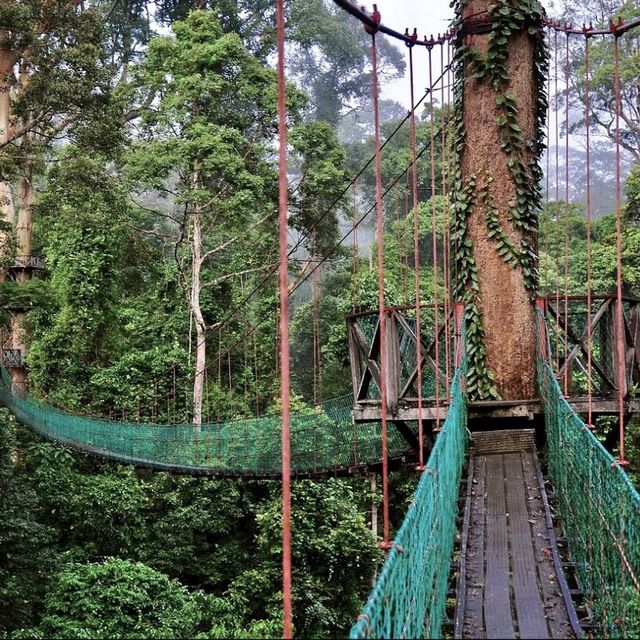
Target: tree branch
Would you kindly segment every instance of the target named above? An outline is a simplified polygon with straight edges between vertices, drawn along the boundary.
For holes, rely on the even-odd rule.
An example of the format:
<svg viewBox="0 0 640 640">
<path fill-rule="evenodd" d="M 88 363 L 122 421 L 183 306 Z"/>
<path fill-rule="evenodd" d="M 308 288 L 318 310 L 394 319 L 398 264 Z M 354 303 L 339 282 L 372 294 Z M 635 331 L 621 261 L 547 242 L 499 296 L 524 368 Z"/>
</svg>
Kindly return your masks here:
<svg viewBox="0 0 640 640">
<path fill-rule="evenodd" d="M 200 289 L 204 289 L 221 283 L 231 279 L 235 277 L 239 277 L 245 275 L 273 269 L 279 263 L 272 263 L 257 267 L 248 269 L 236 272 L 230 273 L 215 279 L 202 284 Z"/>
<path fill-rule="evenodd" d="M 249 228 L 218 246 L 209 250 L 202 255 L 201 259 L 201 263 L 203 263 L 211 256 L 223 250 L 241 238 L 246 237 L 247 233 L 255 229 L 274 215 L 272 211 Z"/>
</svg>

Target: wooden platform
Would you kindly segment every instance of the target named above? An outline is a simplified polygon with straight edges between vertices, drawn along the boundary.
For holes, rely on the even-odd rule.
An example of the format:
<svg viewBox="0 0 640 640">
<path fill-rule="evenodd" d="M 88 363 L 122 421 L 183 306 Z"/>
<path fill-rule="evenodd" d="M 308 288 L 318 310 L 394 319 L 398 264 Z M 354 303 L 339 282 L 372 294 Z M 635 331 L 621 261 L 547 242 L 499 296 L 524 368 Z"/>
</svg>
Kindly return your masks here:
<svg viewBox="0 0 640 640">
<path fill-rule="evenodd" d="M 461 553 L 455 628 L 455 638 L 576 638 L 581 634 L 561 569 L 555 546 L 555 536 L 549 515 L 531 430 L 474 433 L 469 471 Z"/>
</svg>

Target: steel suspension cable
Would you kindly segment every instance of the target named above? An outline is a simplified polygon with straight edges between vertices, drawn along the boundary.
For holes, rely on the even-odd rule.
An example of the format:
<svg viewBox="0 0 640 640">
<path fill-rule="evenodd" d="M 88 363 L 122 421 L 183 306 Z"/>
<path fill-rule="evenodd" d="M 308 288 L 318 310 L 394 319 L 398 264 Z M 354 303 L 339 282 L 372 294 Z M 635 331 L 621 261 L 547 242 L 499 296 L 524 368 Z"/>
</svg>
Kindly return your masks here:
<svg viewBox="0 0 640 640">
<path fill-rule="evenodd" d="M 279 276 L 280 320 L 279 325 L 280 347 L 282 421 L 282 440 L 281 444 L 282 468 L 282 557 L 283 583 L 283 639 L 293 638 L 292 613 L 291 485 L 290 397 L 289 338 L 288 318 L 289 312 L 287 227 L 288 223 L 287 147 L 286 110 L 285 49 L 285 29 L 284 0 L 277 0 L 276 7 L 278 61 L 277 62 L 278 98 L 279 177 Z"/>
<path fill-rule="evenodd" d="M 439 429 L 440 420 L 439 416 L 440 392 L 440 368 L 439 359 L 440 355 L 439 342 L 439 336 L 438 279 L 437 222 L 437 215 L 435 195 L 436 194 L 435 181 L 435 154 L 434 111 L 433 92 L 430 92 L 429 97 L 430 116 L 431 180 L 432 224 L 433 277 L 434 321 L 434 336 L 435 366 L 436 370 L 435 375 L 435 398 L 436 420 L 436 429 Z M 429 87 L 433 87 L 433 76 L 432 47 L 428 47 Z"/>
<path fill-rule="evenodd" d="M 617 295 L 616 306 L 617 379 L 618 393 L 619 425 L 619 464 L 626 465 L 624 446 L 625 433 L 624 416 L 624 399 L 626 383 L 624 344 L 624 326 L 622 292 L 622 208 L 621 185 L 621 158 L 620 154 L 621 140 L 620 122 L 622 106 L 621 101 L 619 46 L 619 36 L 614 34 L 614 75 L 616 147 L 616 244 L 616 291 Z"/>
<path fill-rule="evenodd" d="M 247 380 L 248 358 L 248 347 L 246 333 L 248 322 L 248 307 L 247 307 L 243 316 L 243 333 L 245 337 L 243 341 L 243 398 L 246 406 L 248 406 L 248 391 Z M 241 275 L 240 278 L 241 295 L 244 295 L 245 287 L 245 276 Z M 205 366 L 205 373 L 207 369 Z"/>
<path fill-rule="evenodd" d="M 558 33 L 554 31 L 554 58 L 555 76 L 554 80 L 555 124 L 555 221 L 555 279 L 556 289 L 555 296 L 558 330 L 560 330 L 559 326 L 560 306 L 560 240 L 560 198 L 559 175 L 560 170 L 559 155 L 559 125 L 558 100 Z M 556 344 L 557 359 L 557 370 L 560 371 L 560 345 Z"/>
<path fill-rule="evenodd" d="M 318 263 L 323 265 L 339 248 L 352 233 L 353 225 L 334 245 Z M 410 169 L 410 164 L 406 169 L 397 175 L 383 193 L 383 198 L 387 196 L 405 175 Z M 290 295 L 299 289 L 310 277 L 310 272 L 301 275 L 294 285 L 290 287 Z M 355 226 L 356 230 L 369 216 L 369 214 L 375 210 L 376 204 L 374 203 L 357 221 Z M 418 154 L 418 160 L 430 149 L 430 145 L 426 144 Z M 265 322 L 266 322 L 266 317 L 251 328 L 250 334 Z M 226 350 L 230 351 L 241 342 L 237 340 Z"/>
<path fill-rule="evenodd" d="M 218 329 L 218 339 L 217 362 L 217 377 L 218 395 L 220 395 L 221 390 L 222 386 L 221 382 L 222 378 L 222 335 L 221 326 Z M 220 422 L 220 402 L 218 399 L 216 411 L 217 415 L 217 421 Z M 175 369 L 174 367 L 174 389 L 175 387 Z M 174 399 L 174 406 L 175 404 L 175 397 Z"/>
<path fill-rule="evenodd" d="M 551 101 L 549 98 L 547 106 L 546 131 L 547 144 L 546 159 L 546 201 L 545 222 L 544 226 L 545 232 L 544 246 L 545 260 L 543 278 L 545 285 L 543 294 L 547 297 L 550 292 L 549 281 L 549 265 L 550 261 L 549 246 L 551 227 L 550 184 L 550 151 L 549 146 L 551 114 Z M 551 95 L 551 76 L 550 69 L 548 66 L 547 71 L 547 94 Z M 550 37 L 550 29 L 547 27 L 547 36 Z"/>
<path fill-rule="evenodd" d="M 451 292 L 449 265 L 450 261 L 449 250 L 449 208 L 447 198 L 446 140 L 447 130 L 445 123 L 445 88 L 443 82 L 441 88 L 441 151 L 440 155 L 441 169 L 441 190 L 444 209 L 443 222 L 443 282 L 445 341 L 445 374 L 446 398 L 449 398 L 451 374 L 450 361 L 450 290 Z M 441 76 L 444 72 L 444 43 L 440 43 Z"/>
<path fill-rule="evenodd" d="M 312 277 L 312 310 L 313 314 L 312 323 L 312 347 L 313 355 L 312 359 L 313 373 L 313 401 L 315 406 L 318 402 L 319 366 L 320 368 L 319 357 L 319 320 L 318 316 L 319 312 L 318 303 L 318 277 L 317 270 L 318 266 L 316 256 L 317 251 L 316 234 L 314 231 L 312 245 L 313 266 Z"/>
<path fill-rule="evenodd" d="M 288 256 L 290 259 L 302 245 L 304 241 L 310 238 L 312 233 L 333 210 L 353 186 L 358 179 L 363 176 L 365 172 L 375 160 L 375 155 L 374 153 L 360 169 L 354 178 L 348 183 L 327 208 L 299 238 L 298 240 L 288 252 Z M 278 271 L 277 265 L 267 273 L 246 296 L 235 305 L 219 323 L 225 325 L 240 311 L 241 311 L 254 294 L 260 291 L 272 275 Z M 381 152 L 385 148 L 400 131 L 409 118 L 408 113 L 397 125 L 385 140 L 381 144 Z M 427 89 L 416 105 L 416 108 L 422 104 L 427 98 L 432 89 Z M 436 83 L 443 81 L 443 76 L 436 79 Z"/>
<path fill-rule="evenodd" d="M 570 215 L 569 192 L 569 34 L 566 34 L 565 61 L 565 178 L 564 231 L 564 322 L 565 329 L 564 334 L 564 365 L 563 388 L 565 397 L 569 395 L 569 370 L 568 361 L 569 348 L 568 337 L 569 333 L 568 316 L 569 300 L 568 302 L 569 272 L 569 219 Z"/>
<path fill-rule="evenodd" d="M 410 140 L 412 163 L 413 228 L 414 254 L 414 277 L 415 299 L 417 383 L 418 415 L 418 433 L 419 455 L 418 470 L 424 470 L 424 443 L 423 410 L 423 390 L 422 357 L 420 293 L 420 281 L 419 220 L 418 184 L 416 131 L 415 112 L 413 49 L 413 45 L 409 45 L 410 98 L 411 115 L 410 120 Z"/>
<path fill-rule="evenodd" d="M 376 231 L 377 253 L 378 289 L 378 308 L 379 318 L 378 322 L 380 359 L 380 384 L 381 406 L 383 506 L 383 541 L 380 547 L 387 551 L 391 548 L 389 513 L 388 447 L 387 394 L 386 378 L 388 371 L 388 367 L 386 347 L 386 337 L 384 275 L 382 179 L 379 109 L 379 93 L 378 78 L 376 30 L 371 29 L 372 87 L 374 119 L 375 175 L 376 179 Z M 376 10 L 376 18 L 379 23 L 380 17 Z"/>
<path fill-rule="evenodd" d="M 587 366 L 588 426 L 593 426 L 592 371 L 592 330 L 591 326 L 592 312 L 592 257 L 591 234 L 591 192 L 590 157 L 590 77 L 589 37 L 585 37 L 585 45 L 584 64 L 585 68 L 584 89 L 585 115 L 586 143 L 586 232 L 587 254 L 587 351 Z"/>
<path fill-rule="evenodd" d="M 352 185 L 353 193 L 353 207 L 352 230 L 353 254 L 353 283 L 354 291 L 352 299 L 352 309 L 354 313 L 359 306 L 359 297 L 358 293 L 359 283 L 359 252 L 357 230 L 357 200 L 356 181 L 355 178 Z"/>
<path fill-rule="evenodd" d="M 314 222 L 308 230 L 300 237 L 295 245 L 288 251 L 288 258 L 292 257 L 293 255 L 302 244 L 326 217 L 354 185 L 355 181 L 362 176 L 367 169 L 375 161 L 375 155 L 372 155 L 369 159 L 361 168 L 358 173 L 346 186 L 323 213 Z M 228 311 L 227 315 L 216 325 L 222 327 L 227 325 L 229 321 L 244 309 L 246 305 L 256 293 L 260 292 L 268 281 L 278 270 L 278 263 L 274 268 L 270 269 L 266 275 L 257 282 L 250 292 Z M 402 128 L 409 118 L 408 113 L 397 125 L 391 133 L 381 145 L 381 151 L 386 147 Z M 431 90 L 427 89 L 416 105 L 416 108 L 422 104 L 428 96 Z M 346 234 L 328 255 L 332 255 L 335 252 L 335 248 L 343 242 L 349 234 Z M 278 370 L 278 359 L 276 356 L 276 374 Z M 443 77 L 436 79 L 436 84 L 441 81 Z M 404 176 L 405 172 L 403 172 L 400 177 Z M 451 70 L 449 65 L 447 71 Z M 155 379 L 160 379 L 161 375 Z M 167 368 L 167 372 L 171 369 Z"/>
<path fill-rule="evenodd" d="M 405 194 L 400 194 L 397 200 L 396 207 L 396 218 L 395 222 L 399 232 L 400 238 L 398 254 L 400 259 L 399 264 L 401 279 L 402 301 L 405 306 L 409 304 L 408 280 L 408 258 L 406 224 L 406 219 L 408 215 L 408 202 L 409 196 L 405 191 Z M 410 188 L 410 174 L 407 172 L 407 179 L 405 187 L 407 192 Z"/>
<path fill-rule="evenodd" d="M 253 357 L 254 379 L 255 411 L 256 417 L 260 417 L 260 398 L 258 384 L 259 376 L 258 353 L 257 345 L 258 341 L 257 330 L 253 335 Z"/>
<path fill-rule="evenodd" d="M 447 95 L 449 108 L 451 108 L 452 102 L 452 84 L 454 79 L 451 70 L 451 59 L 453 54 L 453 44 L 449 41 L 447 58 L 448 62 L 447 66 L 449 70 L 448 72 Z M 458 283 L 458 271 L 457 260 L 452 260 L 453 268 L 453 276 L 452 280 L 454 283 Z M 454 324 L 455 344 L 455 350 L 458 351 L 459 341 L 457 317 Z M 454 234 L 453 255 L 457 256 L 459 247 L 457 238 L 457 234 Z M 454 311 L 455 311 L 457 303 L 454 301 Z M 454 368 L 458 366 L 458 362 L 455 362 Z M 451 268 L 451 263 L 448 267 Z"/>
</svg>

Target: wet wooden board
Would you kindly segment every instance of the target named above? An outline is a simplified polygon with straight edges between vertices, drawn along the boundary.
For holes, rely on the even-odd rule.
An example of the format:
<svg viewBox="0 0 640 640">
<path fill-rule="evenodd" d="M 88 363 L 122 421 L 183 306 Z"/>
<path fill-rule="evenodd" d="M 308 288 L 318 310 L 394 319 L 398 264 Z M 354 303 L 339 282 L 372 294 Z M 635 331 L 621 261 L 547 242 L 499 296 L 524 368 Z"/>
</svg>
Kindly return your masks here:
<svg viewBox="0 0 640 640">
<path fill-rule="evenodd" d="M 533 537 L 539 582 L 551 638 L 562 638 L 573 637 L 566 610 L 559 601 L 561 595 L 558 580 L 552 558 L 552 552 L 549 538 L 545 524 L 544 506 L 539 485 L 536 478 L 535 463 L 533 457 L 525 456 L 522 461 L 524 476 L 527 483 L 529 508 L 535 520 Z"/>
<path fill-rule="evenodd" d="M 508 534 L 503 463 L 503 455 L 487 456 L 486 505 L 486 547 L 485 551 L 486 559 L 484 610 L 484 618 L 487 638 L 516 638 L 511 611 Z"/>
<path fill-rule="evenodd" d="M 455 632 L 456 638 L 469 638 L 478 639 L 483 637 L 484 624 L 483 613 L 484 591 L 484 527 L 485 523 L 484 512 L 486 464 L 486 459 L 483 455 L 474 458 L 469 525 L 466 552 L 466 568 L 464 588 L 466 589 L 464 611 L 455 619 L 459 622 Z"/>
<path fill-rule="evenodd" d="M 521 454 L 509 454 L 504 456 L 505 476 L 507 490 L 507 510 L 509 514 L 509 522 L 511 549 L 512 583 L 519 634 L 520 638 L 534 639 L 547 637 L 548 632 L 543 603 L 539 585 L 532 539 L 532 526 L 535 522 L 533 514 L 529 513 L 527 488 L 523 471 Z"/>
<path fill-rule="evenodd" d="M 470 502 L 470 515 L 467 521 L 465 565 L 465 596 L 458 601 L 464 602 L 464 612 L 457 612 L 456 638 L 574 638 L 566 607 L 557 587 L 557 578 L 549 550 L 545 514 L 535 473 L 535 450 L 524 450 L 520 452 L 476 455 L 473 459 L 472 490 L 467 498 Z"/>
</svg>

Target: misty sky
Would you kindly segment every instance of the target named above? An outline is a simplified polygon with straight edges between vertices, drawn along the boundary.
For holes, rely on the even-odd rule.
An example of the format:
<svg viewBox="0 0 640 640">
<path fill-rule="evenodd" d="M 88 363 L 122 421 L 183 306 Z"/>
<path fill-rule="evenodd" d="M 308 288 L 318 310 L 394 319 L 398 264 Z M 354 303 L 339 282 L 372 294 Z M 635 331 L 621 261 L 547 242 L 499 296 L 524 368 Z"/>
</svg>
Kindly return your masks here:
<svg viewBox="0 0 640 640">
<path fill-rule="evenodd" d="M 408 28 L 412 31 L 414 27 L 418 29 L 419 37 L 434 35 L 445 32 L 449 25 L 453 16 L 453 11 L 449 6 L 449 0 L 377 0 L 378 9 L 381 13 L 383 23 L 387 26 L 401 32 Z M 419 47 L 418 54 L 414 54 L 416 83 L 416 94 L 421 95 L 421 91 L 428 85 L 427 78 L 428 70 L 426 50 Z M 403 79 L 383 88 L 383 95 L 388 98 L 393 99 L 408 107 L 409 103 L 409 88 L 408 79 Z M 550 15 L 554 14 L 552 0 L 541 0 Z M 367 10 L 372 11 L 372 2 L 363 3 Z M 439 69 L 440 60 L 434 57 L 435 68 Z M 436 55 L 437 47 L 432 55 Z"/>
</svg>

